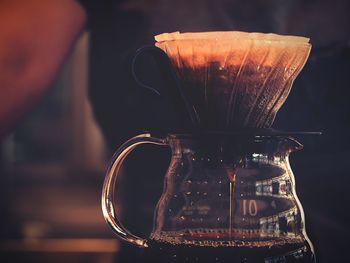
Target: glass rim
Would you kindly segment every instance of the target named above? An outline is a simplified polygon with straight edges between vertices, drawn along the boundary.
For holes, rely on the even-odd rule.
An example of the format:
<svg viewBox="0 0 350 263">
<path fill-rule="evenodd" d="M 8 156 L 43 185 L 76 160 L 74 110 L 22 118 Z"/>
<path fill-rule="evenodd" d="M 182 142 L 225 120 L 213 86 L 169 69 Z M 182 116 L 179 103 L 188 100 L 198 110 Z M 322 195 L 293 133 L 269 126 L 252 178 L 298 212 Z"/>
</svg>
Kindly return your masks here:
<svg viewBox="0 0 350 263">
<path fill-rule="evenodd" d="M 231 131 L 216 131 L 212 130 L 192 131 L 181 131 L 167 132 L 166 135 L 168 137 L 183 138 L 206 137 L 251 137 L 255 138 L 264 137 L 264 138 L 269 137 L 282 137 L 305 136 L 311 136 L 322 135 L 322 132 L 318 131 L 287 131 L 279 130 L 271 128 L 244 128 L 240 129 L 236 129 Z"/>
<path fill-rule="evenodd" d="M 310 45 L 310 39 L 306 37 L 302 36 L 287 35 L 283 35 L 272 33 L 251 32 L 235 31 L 220 31 L 198 32 L 189 32 L 181 33 L 177 30 L 176 32 L 159 34 L 154 37 L 157 43 L 167 42 L 174 41 L 210 41 L 240 41 L 251 40 L 261 42 L 280 42 L 293 45 L 298 44 L 305 44 Z"/>
</svg>

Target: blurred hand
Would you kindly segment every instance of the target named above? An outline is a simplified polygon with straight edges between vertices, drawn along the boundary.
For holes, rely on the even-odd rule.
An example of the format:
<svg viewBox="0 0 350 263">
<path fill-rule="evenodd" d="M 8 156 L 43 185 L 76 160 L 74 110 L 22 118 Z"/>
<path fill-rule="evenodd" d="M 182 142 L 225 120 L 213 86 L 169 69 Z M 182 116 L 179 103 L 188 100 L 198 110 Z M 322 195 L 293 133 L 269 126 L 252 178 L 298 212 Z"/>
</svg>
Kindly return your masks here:
<svg viewBox="0 0 350 263">
<path fill-rule="evenodd" d="M 85 23 L 86 17 L 84 10 L 76 1 L 72 0 L 46 1 L 48 0 L 2 0 L 0 3 L 0 138 L 13 128 L 23 115 L 33 107 L 45 93 L 49 86 L 53 82 L 70 50 L 83 28 Z"/>
</svg>

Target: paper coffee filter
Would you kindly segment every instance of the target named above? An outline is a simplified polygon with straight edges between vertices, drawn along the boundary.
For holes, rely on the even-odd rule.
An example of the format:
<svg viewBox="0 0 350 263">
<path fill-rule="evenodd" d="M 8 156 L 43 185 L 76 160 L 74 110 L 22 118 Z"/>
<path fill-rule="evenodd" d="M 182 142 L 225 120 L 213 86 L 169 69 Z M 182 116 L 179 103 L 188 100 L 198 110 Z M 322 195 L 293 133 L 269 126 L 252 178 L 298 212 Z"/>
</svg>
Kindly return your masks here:
<svg viewBox="0 0 350 263">
<path fill-rule="evenodd" d="M 310 39 L 308 38 L 299 36 L 281 35 L 270 33 L 264 34 L 266 33 L 261 33 L 255 32 L 251 33 L 238 31 L 227 31 L 205 32 L 181 33 L 178 31 L 171 33 L 163 33 L 155 36 L 155 40 L 158 42 L 176 40 L 185 40 L 185 39 L 189 40 L 200 39 L 204 40 L 211 39 L 216 39 L 221 41 L 227 39 L 231 40 L 234 39 L 248 39 L 263 40 L 278 41 L 297 42 L 301 42 L 308 43 Z"/>
<path fill-rule="evenodd" d="M 183 90 L 189 102 L 195 110 L 202 126 L 209 129 L 229 129 L 235 127 L 243 128 L 247 127 L 260 128 L 267 128 L 271 126 L 277 112 L 289 94 L 292 84 L 307 60 L 311 47 L 308 38 L 295 36 L 284 36 L 275 34 L 251 33 L 231 31 L 233 32 L 166 33 L 156 36 L 156 46 L 166 52 L 172 62 L 183 85 Z"/>
</svg>

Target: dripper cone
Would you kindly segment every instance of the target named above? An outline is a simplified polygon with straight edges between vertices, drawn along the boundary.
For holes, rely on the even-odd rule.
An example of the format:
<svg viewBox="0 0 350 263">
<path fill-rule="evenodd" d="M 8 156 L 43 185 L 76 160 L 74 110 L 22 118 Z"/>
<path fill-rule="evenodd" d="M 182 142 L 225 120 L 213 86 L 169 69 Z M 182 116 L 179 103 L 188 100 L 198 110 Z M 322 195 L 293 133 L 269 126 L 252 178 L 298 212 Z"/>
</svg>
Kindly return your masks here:
<svg viewBox="0 0 350 263">
<path fill-rule="evenodd" d="M 270 128 L 277 112 L 287 98 L 294 80 L 303 67 L 308 57 L 311 47 L 308 38 L 292 36 L 284 36 L 273 34 L 232 32 L 174 33 L 167 33 L 156 36 L 156 46 L 162 49 L 169 57 L 182 83 L 183 93 L 196 114 L 200 127 L 215 130 L 229 130 L 233 128 Z"/>
</svg>

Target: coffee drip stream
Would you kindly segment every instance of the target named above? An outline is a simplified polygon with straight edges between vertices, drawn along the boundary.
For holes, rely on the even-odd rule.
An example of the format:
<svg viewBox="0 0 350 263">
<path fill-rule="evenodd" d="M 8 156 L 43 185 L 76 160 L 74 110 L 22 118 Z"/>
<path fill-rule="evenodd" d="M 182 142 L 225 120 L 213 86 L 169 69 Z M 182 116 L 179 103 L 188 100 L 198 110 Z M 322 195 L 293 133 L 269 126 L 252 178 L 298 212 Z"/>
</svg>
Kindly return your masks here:
<svg viewBox="0 0 350 263">
<path fill-rule="evenodd" d="M 179 103 L 193 126 L 188 128 L 186 134 L 170 133 L 164 138 L 156 138 L 147 133 L 134 137 L 122 145 L 115 153 L 107 173 L 102 194 L 102 207 L 105 219 L 120 239 L 135 245 L 146 248 L 148 259 L 176 262 L 254 262 L 314 262 L 313 247 L 306 234 L 303 209 L 296 194 L 294 176 L 289 163 L 289 154 L 302 148 L 301 144 L 288 134 L 270 129 L 277 112 L 287 98 L 294 80 L 306 62 L 311 47 L 308 38 L 270 34 L 235 32 L 176 33 L 156 35 L 156 46 L 164 51 L 169 58 L 176 74 L 179 85 L 169 91 Z M 170 147 L 172 154 L 170 163 L 164 179 L 164 188 L 154 213 L 154 226 L 149 238 L 145 239 L 132 234 L 122 225 L 114 209 L 115 203 L 114 195 L 116 180 L 120 173 L 121 164 L 127 155 L 139 144 L 153 144 Z M 150 178 L 150 174 L 142 178 Z"/>
</svg>

